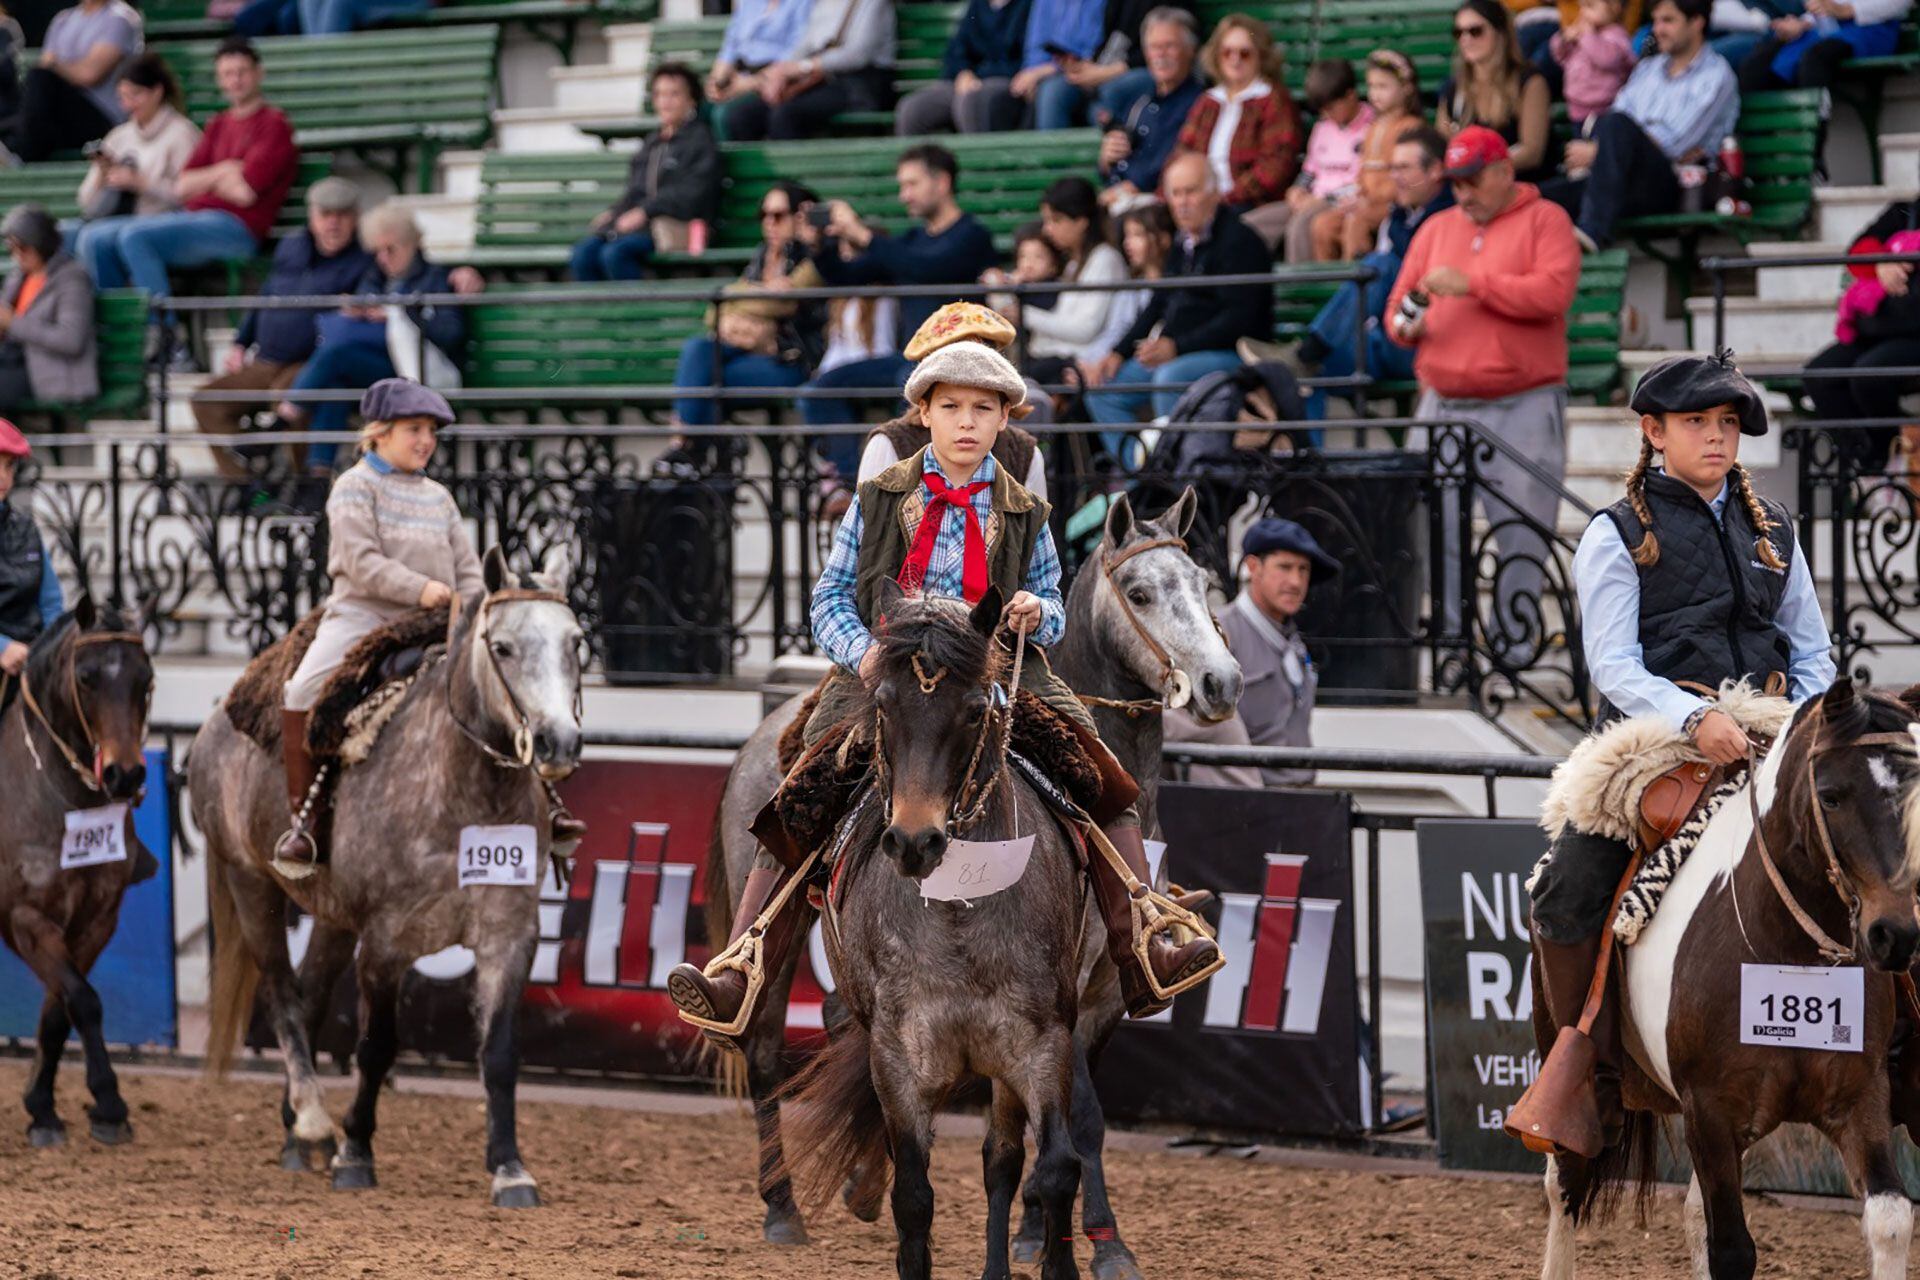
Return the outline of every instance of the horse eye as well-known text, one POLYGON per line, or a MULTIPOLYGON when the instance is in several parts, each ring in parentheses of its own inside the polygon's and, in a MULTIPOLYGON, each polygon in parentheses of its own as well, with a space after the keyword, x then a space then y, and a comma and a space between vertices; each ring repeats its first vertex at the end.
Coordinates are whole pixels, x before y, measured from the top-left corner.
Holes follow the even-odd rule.
POLYGON ((1841 806, 1841 798, 1837 792, 1830 790, 1822 790, 1819 794, 1819 801, 1824 810, 1837 811, 1841 806))
POLYGON ((1147 592, 1137 588, 1129 591, 1129 601, 1136 606, 1145 607, 1152 603, 1152 596, 1147 592))
POLYGON ((514 651, 511 644, 503 641, 494 641, 490 646, 492 654, 498 658, 508 658, 512 656, 514 651))

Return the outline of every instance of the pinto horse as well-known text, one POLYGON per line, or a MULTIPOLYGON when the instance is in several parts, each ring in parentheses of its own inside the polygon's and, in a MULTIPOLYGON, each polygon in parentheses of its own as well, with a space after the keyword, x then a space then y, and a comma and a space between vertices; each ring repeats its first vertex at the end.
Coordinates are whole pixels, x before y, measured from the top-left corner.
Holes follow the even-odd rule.
POLYGON ((106 1145, 129 1141, 133 1132, 104 1041, 101 999, 86 977, 115 930, 124 892, 153 867, 152 855, 139 844, 128 812, 117 823, 120 857, 102 860, 62 855, 70 813, 138 801, 146 781, 143 753, 154 672, 141 640, 141 623, 84 596, 34 643, 11 703, 0 715, 0 776, 8 780, 9 800, 0 807, 0 937, 39 977, 47 991, 39 1022, 35 1063, 24 1099, 33 1147, 61 1146, 66 1130, 54 1107, 54 1079, 69 1032, 77 1029, 84 1049, 92 1137, 106 1145))
POLYGON ((908 598, 889 581, 881 597, 880 668, 872 709, 877 786, 854 816, 831 887, 827 949, 851 1021, 788 1087, 795 1103, 786 1160, 803 1201, 825 1198, 857 1173, 873 1178, 892 1162, 897 1274, 904 1280, 928 1280, 932 1273, 933 1190, 927 1175, 935 1113, 956 1087, 977 1076, 992 1082, 991 1117, 983 1157, 988 1204, 985 1280, 1010 1278, 1009 1216, 1020 1185, 1029 1116, 1039 1133, 1034 1186, 1044 1212, 1046 1241, 1041 1274, 1047 1280, 1076 1276, 1072 1216, 1080 1169, 1069 1127, 1082 936, 1082 880, 1077 852, 1038 794, 1008 764, 1012 703, 996 687, 1006 656, 993 639, 1003 603, 993 587, 971 611, 957 600, 908 598), (955 836, 983 842, 1033 837, 1025 872, 1010 887, 970 902, 923 899, 920 883, 941 864, 955 836))
POLYGON ((486 595, 472 614, 457 619, 445 655, 413 682, 365 761, 346 771, 335 792, 330 859, 316 875, 296 882, 277 879, 269 869, 275 838, 290 822, 280 760, 240 732, 221 708, 194 740, 189 769, 194 817, 206 840, 215 932, 209 1066, 222 1070, 251 1014, 256 986, 264 978, 268 1014, 285 1061, 283 1169, 329 1163, 335 1190, 375 1186, 373 1140, 379 1090, 399 1051, 396 1009, 401 979, 414 959, 459 944, 475 953, 473 1006, 487 1114, 486 1158, 494 1206, 537 1206, 537 1183, 521 1162, 516 1135, 517 1014, 537 941, 537 897, 550 846, 547 785, 572 773, 580 756, 581 629, 564 596, 571 564, 564 549, 554 552, 542 573, 516 581, 496 547, 483 562, 486 595), (334 975, 343 967, 356 936, 359 999, 358 1088, 338 1143, 315 1073, 310 1044, 334 975), (522 852, 531 876, 520 883, 462 882, 463 828, 531 827, 522 852), (298 980, 289 963, 286 928, 290 900, 316 918, 315 942, 298 980))
MULTIPOLYGON (((1920 728, 1914 703, 1864 690, 1845 678, 1803 706, 1751 773, 1750 782, 1715 814, 1637 942, 1624 952, 1622 1027, 1629 1056, 1622 1085, 1629 1116, 1621 1138, 1590 1161, 1574 1155, 1549 1156, 1545 1178, 1551 1212, 1543 1280, 1566 1280, 1574 1271, 1574 1227, 1597 1213, 1604 1216, 1630 1178, 1643 1200, 1652 1185, 1655 1115, 1680 1114, 1693 1170, 1685 1214, 1693 1273, 1697 1280, 1744 1280, 1755 1273, 1755 1247, 1743 1214, 1741 1164, 1743 1152, 1784 1122, 1810 1123, 1839 1150, 1855 1193, 1864 1197, 1863 1228, 1871 1252, 1873 1280, 1905 1277, 1913 1213, 1893 1157, 1887 1057, 1895 1020, 1896 979, 1912 962, 1920 935, 1914 896, 1920 877, 1920 728), (1857 1053, 1741 1043, 1742 964, 1824 966, 1864 961, 1865 1003, 1857 1053)), ((1544 1050, 1554 1036, 1536 991, 1536 1030, 1544 1050)))

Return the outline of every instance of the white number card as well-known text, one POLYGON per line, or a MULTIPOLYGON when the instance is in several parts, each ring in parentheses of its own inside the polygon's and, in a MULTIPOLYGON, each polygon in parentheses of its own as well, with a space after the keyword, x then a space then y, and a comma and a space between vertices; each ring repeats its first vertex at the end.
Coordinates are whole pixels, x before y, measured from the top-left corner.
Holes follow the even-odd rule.
POLYGON ((1813 967, 1742 964, 1741 999, 1741 1042, 1843 1052, 1861 1052, 1864 1018, 1864 971, 1859 966, 1813 967))
POLYGON ((538 844, 533 826, 524 824, 497 826, 467 826, 462 829, 459 856, 459 884, 462 888, 480 885, 534 886, 538 879, 538 844))
POLYGON ((952 840, 938 868, 920 882, 923 899, 969 902, 1001 892, 1019 882, 1027 868, 1034 842, 1034 835, 1008 840, 984 842, 952 840))
POLYGON ((66 870, 127 860, 128 854, 125 837, 128 808, 127 803, 113 803, 99 808, 70 811, 65 815, 65 831, 61 849, 61 867, 66 870))

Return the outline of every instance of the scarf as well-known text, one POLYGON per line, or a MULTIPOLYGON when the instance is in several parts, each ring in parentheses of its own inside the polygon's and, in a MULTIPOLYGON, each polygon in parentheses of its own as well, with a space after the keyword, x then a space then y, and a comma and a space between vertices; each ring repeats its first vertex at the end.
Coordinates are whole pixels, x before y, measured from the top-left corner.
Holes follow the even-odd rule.
POLYGON ((902 587, 911 592, 918 592, 922 587, 948 507, 956 508, 964 513, 966 523, 963 565, 963 595, 967 602, 975 603, 984 595, 988 585, 988 571, 983 533, 972 503, 973 496, 992 485, 990 480, 977 481, 963 487, 951 486, 938 475, 928 472, 922 476, 929 498, 912 546, 897 579, 902 587))

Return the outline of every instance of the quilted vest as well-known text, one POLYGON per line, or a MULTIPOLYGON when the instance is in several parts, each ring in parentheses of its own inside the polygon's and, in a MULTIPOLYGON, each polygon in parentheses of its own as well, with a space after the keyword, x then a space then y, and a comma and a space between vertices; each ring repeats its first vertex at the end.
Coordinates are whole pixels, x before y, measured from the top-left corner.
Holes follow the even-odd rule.
MULTIPOLYGON (((1745 677, 1757 686, 1773 673, 1787 673, 1792 647, 1776 616, 1787 585, 1788 570, 1765 567, 1756 553, 1757 534, 1743 502, 1730 493, 1721 522, 1714 519, 1711 507, 1686 484, 1658 472, 1646 475, 1645 495, 1661 552, 1655 564, 1637 566, 1641 590, 1639 633, 1645 668, 1658 677, 1716 687, 1728 678, 1745 677)), ((1775 526, 1768 538, 1789 568, 1798 549, 1786 509, 1762 498, 1761 503, 1775 526)), ((1630 551, 1639 545, 1645 527, 1624 498, 1604 510, 1630 551)))
POLYGON ((39 605, 39 591, 43 574, 44 549, 40 533, 30 516, 13 508, 11 504, 0 502, 0 635, 28 644, 38 637, 49 620, 42 618, 39 605))

